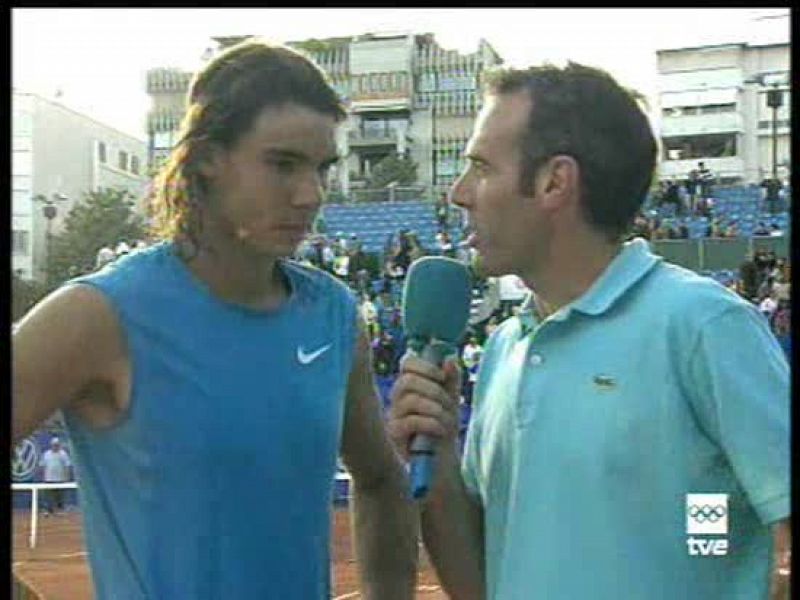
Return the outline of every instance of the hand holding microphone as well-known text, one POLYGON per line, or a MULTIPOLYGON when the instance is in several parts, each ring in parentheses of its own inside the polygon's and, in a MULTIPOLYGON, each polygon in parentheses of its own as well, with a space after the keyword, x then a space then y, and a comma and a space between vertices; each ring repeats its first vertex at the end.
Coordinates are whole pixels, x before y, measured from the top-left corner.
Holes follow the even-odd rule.
POLYGON ((468 271, 459 261, 442 257, 425 257, 414 262, 409 269, 403 293, 403 319, 409 347, 416 356, 407 357, 393 392, 392 413, 390 428, 393 438, 410 456, 411 495, 417 499, 423 498, 433 482, 434 437, 451 437, 458 424, 458 389, 453 383, 458 376, 451 371, 449 377, 441 368, 446 358, 456 354, 458 344, 464 334, 469 316, 471 289, 468 271))

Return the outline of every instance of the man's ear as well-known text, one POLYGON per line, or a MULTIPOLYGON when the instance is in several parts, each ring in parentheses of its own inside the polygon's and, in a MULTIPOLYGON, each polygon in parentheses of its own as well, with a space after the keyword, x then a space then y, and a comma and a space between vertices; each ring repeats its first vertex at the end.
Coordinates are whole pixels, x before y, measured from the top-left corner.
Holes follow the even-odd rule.
POLYGON ((566 155, 555 155, 544 165, 538 171, 536 181, 536 192, 542 199, 542 206, 554 208, 562 206, 573 198, 577 198, 579 194, 580 178, 580 166, 573 157, 566 155))

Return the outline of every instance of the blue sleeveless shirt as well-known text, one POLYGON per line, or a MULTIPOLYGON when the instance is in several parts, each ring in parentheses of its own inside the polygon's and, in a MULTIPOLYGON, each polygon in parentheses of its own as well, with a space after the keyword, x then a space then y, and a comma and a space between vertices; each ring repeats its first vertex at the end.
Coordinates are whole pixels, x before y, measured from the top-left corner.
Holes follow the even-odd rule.
POLYGON ((354 358, 356 335, 356 303, 346 286, 320 270, 283 260, 280 265, 291 286, 290 298, 275 311, 257 311, 222 301, 188 271, 170 243, 165 242, 121 259, 98 272, 72 281, 99 289, 115 310, 129 350, 132 382, 129 410, 119 422, 102 430, 90 427, 71 411, 64 411, 75 456, 87 546, 98 600, 265 599, 305 600, 330 598, 330 540, 332 489, 341 434, 347 380, 354 358))

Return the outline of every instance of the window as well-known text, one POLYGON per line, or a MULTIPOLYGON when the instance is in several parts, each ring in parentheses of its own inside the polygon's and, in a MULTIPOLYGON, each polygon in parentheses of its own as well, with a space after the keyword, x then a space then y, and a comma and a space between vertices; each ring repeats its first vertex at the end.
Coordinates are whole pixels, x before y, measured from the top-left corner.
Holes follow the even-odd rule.
POLYGON ((119 157, 118 164, 118 168, 122 170, 127 170, 128 166, 128 153, 124 151, 120 150, 118 156, 119 157))
POLYGON ((729 157, 736 156, 737 148, 736 138, 738 134, 732 133, 703 135, 681 136, 663 138, 664 153, 667 160, 680 160, 729 157))
POLYGON ((712 104, 700 106, 689 106, 664 108, 662 112, 664 117, 676 117, 684 115, 713 114, 736 112, 736 103, 726 103, 722 104, 712 104))
POLYGON ((444 177, 452 177, 458 174, 458 161, 456 157, 449 153, 439 155, 437 162, 437 176, 444 177))
POLYGON ((107 156, 106 145, 102 142, 98 142, 98 158, 99 162, 103 163, 107 163, 107 156))
MULTIPOLYGON (((786 128, 790 126, 790 119, 777 119, 776 124, 777 128, 786 128)), ((772 129, 772 120, 761 120, 758 124, 759 129, 772 129)))
POLYGON ((30 232, 23 230, 12 230, 12 242, 13 254, 20 255, 29 255, 29 244, 30 232))
POLYGON ((721 104, 707 105, 700 107, 701 114, 714 114, 731 112, 735 112, 736 108, 736 103, 730 103, 728 104, 721 104))
POLYGON ((131 172, 138 175, 140 171, 140 167, 139 158, 136 156, 131 156, 130 167, 131 172))
POLYGON ((172 145, 172 139, 171 132, 159 131, 160 132, 155 132, 153 140, 153 145, 155 149, 164 149, 169 150, 172 145))
POLYGON ((423 72, 419 77, 418 84, 418 88, 420 92, 427 92, 435 90, 436 85, 435 76, 432 72, 423 72))
POLYGON ((439 89, 447 91, 453 90, 458 88, 459 84, 456 78, 451 75, 449 72, 440 76, 439 81, 439 89))
POLYGON ((385 120, 377 120, 367 119, 362 122, 362 133, 365 138, 375 139, 378 138, 383 138, 387 136, 387 128, 385 120))

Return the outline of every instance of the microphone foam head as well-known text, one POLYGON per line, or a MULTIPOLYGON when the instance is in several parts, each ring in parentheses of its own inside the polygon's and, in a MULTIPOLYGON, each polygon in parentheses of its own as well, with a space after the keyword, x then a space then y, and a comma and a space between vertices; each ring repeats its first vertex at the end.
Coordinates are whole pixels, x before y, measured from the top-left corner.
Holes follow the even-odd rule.
POLYGON ((456 260, 445 257, 424 257, 413 262, 410 267, 404 284, 402 305, 404 326, 406 333, 409 337, 433 338, 454 344, 459 342, 465 331, 470 313, 471 297, 471 284, 469 272, 463 264, 456 260))

